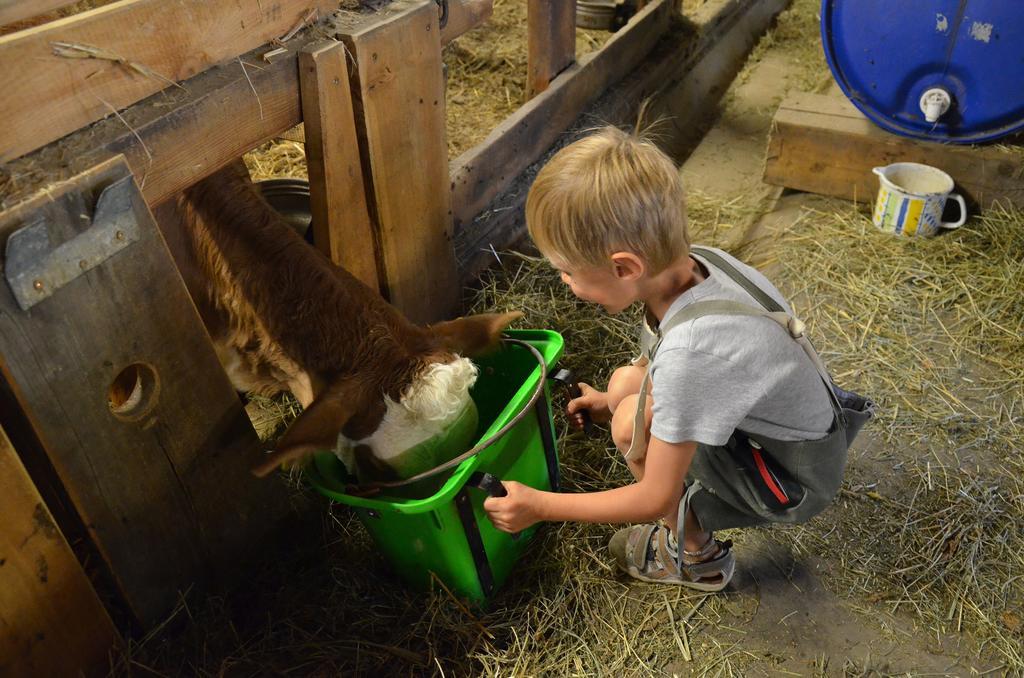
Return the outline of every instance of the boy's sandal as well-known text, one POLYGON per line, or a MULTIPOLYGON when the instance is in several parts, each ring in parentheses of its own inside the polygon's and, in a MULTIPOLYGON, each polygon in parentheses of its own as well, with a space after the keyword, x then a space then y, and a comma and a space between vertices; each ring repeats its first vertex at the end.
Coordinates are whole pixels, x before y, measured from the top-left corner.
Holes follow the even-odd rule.
POLYGON ((609 549, 619 568, 634 578, 648 582, 678 585, 702 591, 718 592, 727 586, 735 571, 735 558, 731 550, 732 542, 712 540, 701 550, 700 555, 714 553, 713 557, 698 563, 684 563, 681 570, 674 555, 668 547, 669 531, 667 527, 654 523, 623 528, 614 534, 609 544, 609 549), (717 552, 711 548, 712 542, 717 552))

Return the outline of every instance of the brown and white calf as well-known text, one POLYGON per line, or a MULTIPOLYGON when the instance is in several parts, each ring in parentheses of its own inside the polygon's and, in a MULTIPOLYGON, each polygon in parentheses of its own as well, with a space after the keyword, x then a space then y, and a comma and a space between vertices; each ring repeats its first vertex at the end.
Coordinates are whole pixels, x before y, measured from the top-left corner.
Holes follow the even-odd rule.
POLYGON ((414 325, 373 290, 309 245, 267 204, 239 161, 193 186, 158 211, 160 223, 229 377, 237 390, 270 395, 289 389, 306 409, 282 436, 271 454, 252 470, 263 477, 286 462, 294 462, 319 449, 334 449, 340 432, 361 454, 361 463, 372 464, 372 476, 389 477, 388 458, 442 431, 465 407, 477 370, 469 358, 494 348, 502 330, 522 313, 476 315, 425 327, 414 325))

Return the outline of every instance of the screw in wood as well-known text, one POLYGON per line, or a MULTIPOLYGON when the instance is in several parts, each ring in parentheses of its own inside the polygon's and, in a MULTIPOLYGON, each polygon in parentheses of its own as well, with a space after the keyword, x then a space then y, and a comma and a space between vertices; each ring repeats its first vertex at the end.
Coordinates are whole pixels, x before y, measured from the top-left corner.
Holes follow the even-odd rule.
POLYGON ((118 240, 124 240, 124 235, 123 231, 118 230, 115 234, 115 238, 118 240))
POLYGON ((43 281, 37 279, 33 283, 33 287, 37 290, 41 291, 44 287, 44 285, 43 281))

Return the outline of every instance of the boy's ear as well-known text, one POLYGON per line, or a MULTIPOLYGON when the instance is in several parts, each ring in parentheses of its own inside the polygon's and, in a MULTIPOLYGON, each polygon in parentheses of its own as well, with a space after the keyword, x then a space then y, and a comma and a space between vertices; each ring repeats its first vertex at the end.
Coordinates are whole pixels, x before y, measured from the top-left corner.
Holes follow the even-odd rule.
POLYGON ((259 477, 265 477, 285 464, 290 466, 317 451, 334 449, 339 434, 344 426, 357 410, 361 402, 356 391, 346 383, 331 386, 312 402, 290 426, 277 443, 274 450, 263 458, 259 464, 252 469, 252 473, 259 477))
POLYGON ((635 254, 630 252, 615 252, 611 257, 615 274, 620 280, 635 280, 643 276, 646 272, 646 263, 642 258, 635 254))
POLYGON ((502 331, 514 321, 524 316, 523 312, 516 312, 483 314, 469 316, 428 326, 428 330, 440 339, 445 348, 462 356, 475 357, 496 349, 502 331))

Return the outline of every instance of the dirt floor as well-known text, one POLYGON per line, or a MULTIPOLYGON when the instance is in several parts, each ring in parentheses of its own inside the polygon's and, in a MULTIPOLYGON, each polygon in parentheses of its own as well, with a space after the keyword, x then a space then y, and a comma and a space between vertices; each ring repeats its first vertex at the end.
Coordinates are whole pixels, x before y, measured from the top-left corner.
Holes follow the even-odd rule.
MULTIPOLYGON (((408 590, 390 573, 357 519, 297 484, 294 497, 322 516, 274 566, 254 576, 243 592, 205 600, 187 598, 163 628, 133 644, 114 666, 115 675, 239 675, 918 676, 1024 676, 1024 533, 1024 466, 1021 462, 1024 396, 1019 294, 999 291, 998 284, 1017 291, 1024 283, 1024 217, 1018 214, 973 219, 956 237, 905 245, 872 230, 863 205, 783 191, 759 180, 773 112, 788 90, 832 92, 831 78, 819 50, 816 0, 796 0, 754 54, 726 95, 717 120, 683 165, 694 241, 724 247, 766 270, 795 305, 840 384, 876 399, 880 413, 851 449, 847 478, 834 506, 806 525, 732 532, 739 563, 736 579, 724 593, 710 596, 670 587, 639 585, 613 571, 605 548, 614 525, 548 525, 488 609, 467 609, 441 588, 425 595, 408 590), (877 297, 879 275, 895 278, 890 297, 877 297), (944 281, 961 276, 966 293, 950 289, 944 281)), ((526 256, 501 252, 502 263, 466 295, 469 308, 526 310, 525 325, 558 329, 567 341, 566 365, 597 384, 634 352, 633 315, 611 319, 572 299, 550 269, 526 256)), ((606 438, 570 434, 560 413, 556 417, 565 490, 600 490, 627 482, 628 473, 606 438)), ((526 67, 508 55, 466 56, 466 43, 449 53, 449 88, 459 68, 461 94, 514 106, 523 89, 503 79, 526 67), (475 63, 499 73, 475 88, 467 78, 475 63)), ((453 155, 480 139, 493 123, 485 115, 474 132, 451 133, 453 155)), ((496 21, 512 31, 511 4, 495 0, 496 21)), ((274 422, 295 414, 285 406, 274 422)))

